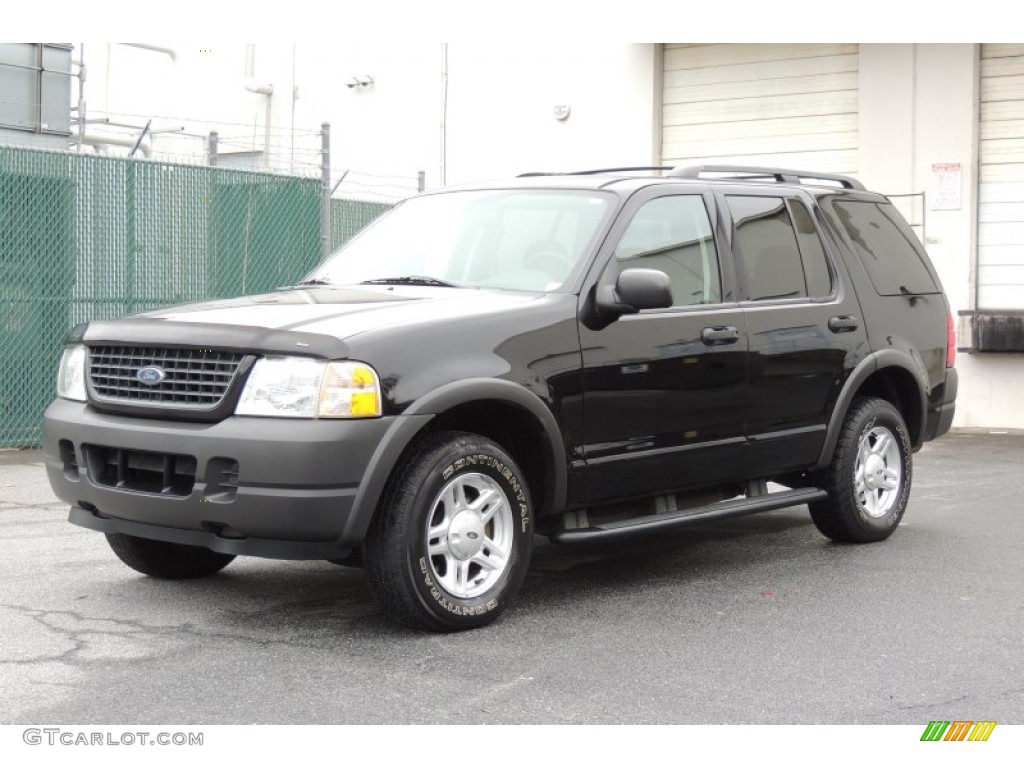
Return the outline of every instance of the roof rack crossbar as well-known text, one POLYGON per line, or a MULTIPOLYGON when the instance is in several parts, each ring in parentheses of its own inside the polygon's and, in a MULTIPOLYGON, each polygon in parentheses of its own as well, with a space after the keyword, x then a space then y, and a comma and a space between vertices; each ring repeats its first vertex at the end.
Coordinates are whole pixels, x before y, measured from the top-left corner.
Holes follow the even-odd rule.
POLYGON ((594 175, 604 173, 615 173, 649 171, 669 171, 673 170, 674 166, 630 166, 628 167, 620 167, 593 169, 565 172, 528 172, 518 174, 519 178, 529 177, 546 176, 583 175, 594 175))
POLYGON ((769 178, 778 183, 802 184, 803 180, 830 181, 840 184, 845 189, 862 190, 866 189, 858 180, 848 176, 816 172, 764 167, 725 165, 695 165, 697 166, 679 167, 674 168, 666 175, 670 177, 698 179, 703 175, 710 173, 723 173, 734 174, 736 178, 746 180, 761 180, 769 178))

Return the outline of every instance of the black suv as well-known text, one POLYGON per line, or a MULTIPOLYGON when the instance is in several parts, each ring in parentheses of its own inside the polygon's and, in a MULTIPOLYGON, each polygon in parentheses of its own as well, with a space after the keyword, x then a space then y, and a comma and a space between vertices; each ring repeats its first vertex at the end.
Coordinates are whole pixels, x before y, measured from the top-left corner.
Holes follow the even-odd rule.
POLYGON ((838 542, 871 542, 888 538, 903 517, 911 488, 912 452, 950 429, 957 386, 951 317, 938 278, 917 238, 890 202, 847 177, 775 169, 705 166, 673 169, 617 169, 568 174, 530 174, 507 183, 442 190, 410 199, 379 219, 297 285, 264 295, 200 303, 80 326, 68 336, 58 377, 58 396, 45 416, 45 460, 53 489, 71 507, 70 522, 104 532, 116 555, 142 574, 173 579, 213 575, 238 555, 361 563, 389 614, 407 624, 445 632, 484 625, 503 612, 523 582, 535 533, 569 544, 661 532, 688 523, 806 504, 819 531, 838 542))

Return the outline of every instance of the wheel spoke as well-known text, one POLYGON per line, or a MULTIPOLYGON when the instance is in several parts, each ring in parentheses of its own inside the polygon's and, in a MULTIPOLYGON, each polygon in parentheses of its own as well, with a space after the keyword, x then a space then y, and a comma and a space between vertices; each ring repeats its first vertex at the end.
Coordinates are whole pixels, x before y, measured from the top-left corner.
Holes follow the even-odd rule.
POLYGON ((460 487, 456 484, 449 487, 439 499, 443 510, 443 515, 441 521, 436 525, 428 527, 427 532, 428 540, 440 537, 447 538, 447 531, 459 507, 457 497, 457 489, 460 487))
POLYGON ((496 495, 495 489, 491 488, 484 488, 479 491, 477 498, 467 505, 470 510, 478 511, 487 505, 488 501, 494 499, 496 495))
POLYGON ((481 519, 484 525, 488 524, 495 514, 505 509, 505 503, 503 499, 499 498, 494 500, 486 510, 482 512, 481 519))
POLYGON ((876 517, 878 513, 878 493, 875 489, 867 492, 865 496, 865 505, 869 514, 876 517))
POLYGON ((449 521, 456 511, 458 504, 456 495, 459 485, 451 485, 445 492, 442 497, 444 512, 444 517, 445 521, 449 521))
POLYGON ((463 594, 466 592, 468 577, 469 565, 469 561, 460 561, 453 558, 448 562, 451 568, 452 581, 456 594, 463 594))
POLYGON ((863 466, 858 466, 855 475, 855 493, 859 495, 865 492, 866 488, 863 466))
POLYGON ((871 450, 876 455, 884 456, 891 443, 892 436, 888 431, 882 430, 871 450))
POLYGON ((428 555, 432 557, 435 556, 443 556, 447 558, 449 555, 449 547, 446 534, 439 537, 430 536, 432 541, 435 538, 439 538, 439 542, 428 545, 428 555))
POLYGON ((471 562, 475 562, 485 569, 491 571, 500 570, 504 565, 507 559, 507 554, 491 540, 487 539, 481 551, 471 558, 471 562))
POLYGON ((899 472, 891 468, 889 468, 884 471, 883 478, 881 485, 882 488, 889 490, 897 488, 899 484, 899 472))
POLYGON ((461 511, 467 507, 467 502, 464 484, 460 482, 452 485, 452 494, 454 502, 454 508, 453 512, 461 511))

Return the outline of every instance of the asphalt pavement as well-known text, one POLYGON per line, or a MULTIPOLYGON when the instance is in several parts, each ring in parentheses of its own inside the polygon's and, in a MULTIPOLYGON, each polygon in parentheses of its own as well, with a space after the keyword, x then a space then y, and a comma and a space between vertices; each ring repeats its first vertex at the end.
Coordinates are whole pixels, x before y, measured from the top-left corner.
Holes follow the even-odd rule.
POLYGON ((1024 724, 1024 492, 1024 436, 955 433, 926 446, 916 457, 912 500, 902 526, 883 544, 853 546, 832 544, 815 531, 805 507, 699 526, 623 546, 562 547, 538 539, 531 570, 517 603, 500 621, 483 629, 451 636, 395 629, 381 614, 359 570, 319 562, 299 563, 240 558, 216 577, 174 584, 141 577, 118 561, 101 535, 66 523, 66 509, 49 491, 38 451, 0 451, 0 722, 17 724, 426 723, 830 723, 925 724, 932 720, 985 720, 1024 724))

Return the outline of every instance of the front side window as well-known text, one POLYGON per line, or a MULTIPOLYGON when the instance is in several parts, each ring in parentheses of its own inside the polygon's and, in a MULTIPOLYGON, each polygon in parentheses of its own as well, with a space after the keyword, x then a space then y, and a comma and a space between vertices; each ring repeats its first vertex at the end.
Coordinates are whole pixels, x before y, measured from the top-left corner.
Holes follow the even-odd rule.
POLYGON ((717 251, 707 210, 702 197, 698 195, 677 195, 657 198, 648 202, 640 208, 628 225, 614 253, 620 270, 636 267, 660 270, 670 277, 674 306, 720 303, 722 293, 717 251))
POLYGON ((373 223, 316 269, 307 279, 342 285, 401 278, 427 278, 464 287, 482 287, 540 291, 555 290, 562 286, 592 245, 597 234, 610 212, 615 198, 603 192, 567 190, 491 190, 440 193, 409 199, 373 223))

